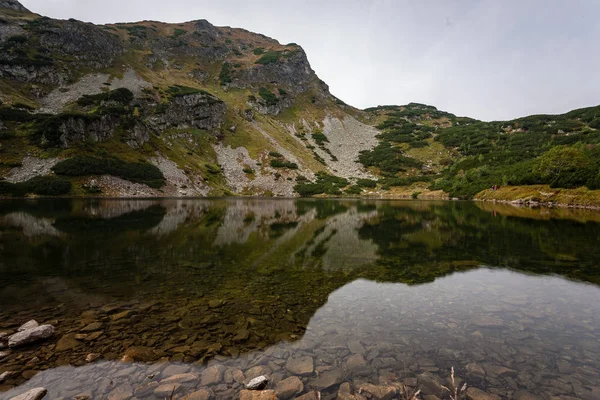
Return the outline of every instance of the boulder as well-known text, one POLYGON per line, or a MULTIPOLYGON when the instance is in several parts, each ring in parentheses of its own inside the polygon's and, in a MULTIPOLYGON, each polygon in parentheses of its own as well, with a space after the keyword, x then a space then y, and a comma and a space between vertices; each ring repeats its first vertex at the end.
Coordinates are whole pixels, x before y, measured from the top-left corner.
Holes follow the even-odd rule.
POLYGON ((265 388, 268 384, 269 383, 269 379, 267 377, 263 375, 250 380, 246 386, 246 389, 251 390, 261 390, 265 388))
POLYGON ((309 356, 303 356, 298 358, 289 358, 285 365, 287 370, 291 373, 295 375, 304 376, 308 376, 313 374, 314 370, 314 365, 313 358, 309 356))
POLYGON ((52 336, 55 332, 55 328, 51 325, 42 325, 35 328, 15 333, 15 334, 9 337, 8 344, 11 348, 20 346, 34 342, 46 339, 52 336))
POLYGON ((318 390, 324 390, 336 385, 342 382, 343 378, 343 372, 339 369, 335 369, 333 370, 324 372, 318 377, 310 381, 311 386, 318 390))
POLYGON ((249 390, 242 390, 240 393, 240 400, 276 400, 277 398, 275 392, 272 390, 255 391, 249 390))
POLYGON ((275 390, 278 399, 285 400, 293 398, 304 390, 304 386, 301 380, 297 376, 293 376, 281 381, 276 385, 275 390))
POLYGON ((382 400, 390 400, 396 397, 397 391, 396 387, 390 386, 379 385, 367 384, 363 384, 357 389, 361 394, 365 393, 373 399, 382 400))
POLYGON ((45 397, 46 393, 47 395, 47 390, 44 388, 34 388, 22 394, 12 398, 9 400, 40 400, 45 397))
POLYGON ((197 391, 196 391, 185 396, 180 399, 182 400, 210 400, 213 396, 211 392, 205 389, 201 389, 197 391))
POLYGON ((467 371, 468 374, 482 377, 486 375, 485 369, 475 362, 471 362, 473 363, 469 363, 466 367, 467 371))
POLYGON ((204 370, 201 375, 201 383, 200 381, 201 386, 205 386, 212 385, 220 383, 223 379, 225 368, 220 365, 214 365, 204 370))

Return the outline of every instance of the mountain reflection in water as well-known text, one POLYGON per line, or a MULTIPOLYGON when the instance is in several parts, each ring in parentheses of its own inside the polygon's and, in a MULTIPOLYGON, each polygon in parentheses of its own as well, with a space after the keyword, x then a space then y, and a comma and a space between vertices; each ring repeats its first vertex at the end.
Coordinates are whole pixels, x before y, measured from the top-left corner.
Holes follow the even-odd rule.
POLYGON ((52 200, 0 202, 0 331, 12 331, 30 319, 55 324, 58 332, 54 338, 13 351, 0 361, 0 369, 19 372, 0 386, 7 399, 29 387, 46 386, 52 398, 87 395, 93 398, 113 397, 162 398, 159 382, 174 374, 193 372, 199 378, 178 383, 177 395, 205 387, 217 398, 235 398, 246 379, 266 373, 276 382, 296 374, 302 381, 302 393, 315 389, 334 397, 341 382, 387 384, 417 381, 431 392, 438 381, 445 384, 452 366, 469 385, 506 398, 525 391, 543 396, 597 397, 600 392, 600 283, 599 215, 592 212, 518 209, 470 203, 307 200, 218 199, 214 200, 52 200), (102 355, 97 363, 89 364, 84 360, 90 352, 102 355), (142 363, 130 364, 118 362, 124 355, 142 363), (74 338, 93 323, 98 328, 74 338))

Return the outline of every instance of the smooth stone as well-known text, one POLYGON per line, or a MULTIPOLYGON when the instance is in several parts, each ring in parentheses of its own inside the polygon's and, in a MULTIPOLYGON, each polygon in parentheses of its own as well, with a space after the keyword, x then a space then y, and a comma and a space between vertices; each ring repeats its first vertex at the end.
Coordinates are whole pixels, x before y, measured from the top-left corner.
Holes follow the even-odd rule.
POLYGON ((359 354, 364 354, 366 351, 364 347, 361 343, 360 341, 356 340, 357 341, 352 341, 348 342, 348 348, 352 353, 359 354))
POLYGON ((76 335, 72 333, 64 335, 57 343, 55 349, 58 353, 59 352, 70 350, 80 347, 83 345, 80 341, 76 339, 76 335))
POLYGON ((19 327, 17 331, 20 332, 21 332, 37 328, 38 326, 39 328, 39 324, 38 322, 34 320, 31 320, 27 322, 19 327))
POLYGON ((312 391, 296 398, 295 400, 321 400, 321 396, 319 392, 317 391, 312 391))
POLYGON ((418 383, 417 387, 418 386, 421 390, 423 395, 429 395, 427 394, 435 395, 439 397, 442 393, 442 386, 438 379, 432 375, 428 373, 424 373, 417 376, 418 383))
POLYGON ((179 383, 183 383, 193 381, 198 379, 198 376, 192 373, 186 373, 184 374, 180 374, 174 375, 160 381, 161 386, 162 385, 166 384, 179 383))
POLYGON ((487 393, 479 389, 473 387, 469 387, 471 388, 468 388, 466 394, 468 399, 471 400, 500 400, 500 397, 492 394, 487 393))
POLYGON ((33 370, 26 370, 22 372, 21 375, 24 379, 28 380, 32 378, 40 372, 41 371, 33 370))
POLYGON ((201 375, 201 383, 200 381, 201 386, 205 386, 217 384, 222 381, 224 375, 225 369, 222 365, 215 365, 210 367, 209 367, 204 370, 201 375))
POLYGON ((480 376, 482 376, 482 377, 486 375, 484 368, 475 362, 471 362, 473 363, 469 363, 466 367, 468 374, 480 376))
POLYGON ((251 390, 241 390, 239 400, 276 400, 277 398, 275 392, 272 390, 255 391, 251 390))
POLYGON ((181 384, 179 383, 171 383, 167 384, 161 385, 154 390, 154 394, 162 398, 169 398, 170 395, 175 393, 181 388, 181 384))
POLYGON ((87 334, 76 334, 75 337, 76 340, 85 340, 87 338, 87 334))
POLYGON ((162 372, 162 376, 167 377, 175 375, 184 374, 190 371, 190 370, 189 366, 183 365, 178 365, 174 364, 176 365, 170 365, 165 368, 162 372))
POLYGON ((291 373, 295 375, 306 376, 312 375, 314 371, 314 365, 313 358, 309 356, 305 356, 297 358, 289 358, 285 366, 287 370, 291 373))
POLYGON ((278 399, 282 400, 286 400, 291 398, 302 392, 304 389, 304 385, 300 379, 296 376, 292 376, 279 382, 274 389, 278 399))
POLYGON ((104 332, 102 331, 98 331, 87 335, 87 337, 85 339, 86 342, 89 342, 97 339, 101 336, 102 336, 104 332))
POLYGON ((513 377, 513 378, 518 376, 518 372, 514 370, 501 366, 490 366, 486 367, 486 369, 487 374, 497 375, 503 377, 513 377))
POLYGON ((394 398, 397 393, 397 389, 392 386, 384 386, 369 384, 363 384, 359 386, 358 391, 360 394, 365 393, 369 395, 371 399, 384 400, 390 400, 394 398))
POLYGON ((134 361, 138 361, 147 362, 156 360, 158 357, 153 349, 149 347, 141 346, 135 346, 127 349, 124 355, 130 357, 134 361))
POLYGON ((32 329, 15 333, 15 334, 9 337, 8 344, 11 348, 27 344, 49 338, 55 333, 55 328, 51 325, 43 325, 32 329))
POLYGON ((111 317, 112 322, 113 321, 118 321, 122 319, 127 318, 136 313, 132 310, 127 310, 113 315, 111 317))
POLYGON ((80 330, 80 332, 92 332, 97 331, 101 329, 103 325, 101 322, 95 322, 88 324, 88 325, 80 330))
POLYGON ((44 388, 35 388, 15 397, 13 397, 9 400, 40 400, 45 397, 46 393, 47 395, 47 390, 44 388))
POLYGON ((349 357, 346 364, 346 368, 351 371, 358 371, 364 368, 367 364, 365 360, 362 355, 358 354, 353 354, 353 355, 349 357))
POLYGON ((261 390, 265 388, 268 384, 269 383, 269 379, 265 376, 263 375, 250 380, 246 386, 246 389, 251 390, 261 390))
POLYGON ((335 369, 330 371, 325 372, 318 377, 310 381, 310 385, 316 389, 320 390, 324 390, 341 383, 343 378, 343 372, 339 369, 335 369))
POLYGON ((134 395, 139 398, 142 398, 147 397, 152 393, 160 386, 158 382, 150 382, 150 383, 137 387, 134 391, 134 395))
POLYGON ((182 400, 210 400, 213 396, 211 392, 205 389, 201 389, 197 391, 196 391, 185 396, 180 399, 182 400))
POLYGON ((500 327, 504 325, 504 321, 501 319, 496 317, 486 316, 482 316, 472 320, 472 324, 481 327, 500 327))

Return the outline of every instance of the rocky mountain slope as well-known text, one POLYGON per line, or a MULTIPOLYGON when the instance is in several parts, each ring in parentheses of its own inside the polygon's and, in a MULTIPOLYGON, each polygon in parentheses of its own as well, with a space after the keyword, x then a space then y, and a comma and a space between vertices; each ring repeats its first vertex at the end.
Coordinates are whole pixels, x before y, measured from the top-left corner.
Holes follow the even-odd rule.
POLYGON ((213 26, 203 19, 174 25, 146 20, 139 23, 98 26, 74 20, 54 20, 31 13, 15 0, 1 0, 0 5, 0 176, 5 177, 0 188, 4 195, 49 194, 128 196, 198 196, 227 194, 293 196, 297 180, 307 182, 315 180, 316 174, 352 179, 372 176, 357 160, 359 152, 375 147, 378 130, 359 121, 361 112, 336 99, 313 71, 302 48, 294 43, 283 45, 272 39, 240 29, 213 26))
POLYGON ((204 19, 174 25, 153 21, 99 26, 74 20, 55 20, 32 13, 15 0, 0 1, 0 196, 48 195, 103 196, 206 196, 223 195, 306 196, 455 197, 470 198, 492 185, 549 185, 553 187, 600 189, 600 106, 577 110, 561 115, 540 115, 499 122, 484 122, 456 116, 427 105, 414 103, 359 110, 334 97, 311 68, 304 50, 295 43, 282 44, 265 36, 236 28, 214 26, 204 19))

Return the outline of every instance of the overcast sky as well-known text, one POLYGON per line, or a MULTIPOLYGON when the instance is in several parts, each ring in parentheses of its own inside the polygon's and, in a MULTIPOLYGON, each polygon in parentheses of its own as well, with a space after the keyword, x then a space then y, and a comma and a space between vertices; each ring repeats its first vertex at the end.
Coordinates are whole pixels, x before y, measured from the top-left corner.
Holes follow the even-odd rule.
POLYGON ((203 18, 218 26, 240 27, 272 37, 283 43, 295 42, 303 46, 315 71, 330 87, 332 93, 348 103, 361 108, 386 104, 426 103, 456 114, 486 120, 508 119, 536 113, 561 113, 576 108, 600 104, 600 53, 598 49, 600 0, 424 0, 257 0, 247 1, 223 0, 20 0, 30 11, 56 18, 71 18, 98 23, 128 22, 148 19, 175 23, 203 18))

